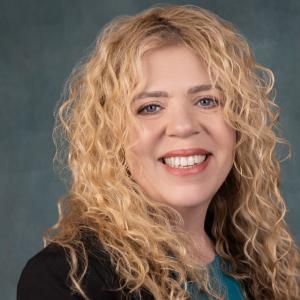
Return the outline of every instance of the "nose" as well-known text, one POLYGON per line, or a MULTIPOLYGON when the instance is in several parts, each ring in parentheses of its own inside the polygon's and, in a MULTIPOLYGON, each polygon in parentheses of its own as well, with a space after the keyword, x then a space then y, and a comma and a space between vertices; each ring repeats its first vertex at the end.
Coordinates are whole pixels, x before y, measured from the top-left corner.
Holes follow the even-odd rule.
POLYGON ((193 111, 193 107, 189 107, 188 105, 177 105, 169 110, 166 126, 166 135, 173 137, 178 137, 185 138, 200 132, 200 128, 201 126, 197 117, 193 111))

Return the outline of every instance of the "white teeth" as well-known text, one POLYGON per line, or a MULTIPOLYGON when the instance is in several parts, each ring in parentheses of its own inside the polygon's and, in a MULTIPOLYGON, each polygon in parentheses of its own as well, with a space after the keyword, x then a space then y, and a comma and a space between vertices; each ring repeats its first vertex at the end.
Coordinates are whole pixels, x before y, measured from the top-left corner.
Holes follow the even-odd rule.
POLYGON ((186 166, 187 164, 187 158, 185 157, 181 157, 180 160, 180 165, 182 166, 186 166))
POLYGON ((194 165, 194 158, 195 157, 191 156, 189 157, 188 157, 187 161, 189 166, 194 165))
POLYGON ((200 157, 199 156, 195 156, 195 161, 196 163, 200 163, 202 161, 200 157))
POLYGON ((194 166, 195 164, 199 164, 203 162, 205 160, 206 156, 207 155, 193 155, 195 156, 179 157, 169 157, 164 159, 165 163, 170 166, 174 168, 181 168, 185 167, 194 166))

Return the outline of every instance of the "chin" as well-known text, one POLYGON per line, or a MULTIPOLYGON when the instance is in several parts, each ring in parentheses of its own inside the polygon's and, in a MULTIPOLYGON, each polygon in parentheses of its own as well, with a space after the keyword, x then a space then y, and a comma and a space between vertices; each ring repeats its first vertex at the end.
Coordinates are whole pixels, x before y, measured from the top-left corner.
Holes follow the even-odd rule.
MULTIPOLYGON (((194 208, 200 206, 208 204, 209 202, 208 200, 204 199, 203 200, 198 198, 196 199, 190 199, 187 201, 183 201, 182 197, 181 199, 171 199, 167 201, 165 199, 164 203, 166 203, 171 206, 175 208, 181 209, 190 208, 194 208)), ((188 198, 186 195, 185 198, 188 198)))

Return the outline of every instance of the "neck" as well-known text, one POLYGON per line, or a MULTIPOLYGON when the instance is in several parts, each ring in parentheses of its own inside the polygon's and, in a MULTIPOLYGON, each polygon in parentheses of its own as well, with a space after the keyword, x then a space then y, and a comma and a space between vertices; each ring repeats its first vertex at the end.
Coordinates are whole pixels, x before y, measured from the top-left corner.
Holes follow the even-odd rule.
POLYGON ((200 206, 196 207, 182 208, 176 208, 182 216, 184 221, 183 229, 191 238, 194 244, 190 246, 189 253, 192 259, 200 262, 206 264, 210 263, 214 258, 216 254, 214 245, 212 241, 208 235, 205 231, 204 226, 205 217, 207 212, 208 204, 210 203, 205 203, 200 206))

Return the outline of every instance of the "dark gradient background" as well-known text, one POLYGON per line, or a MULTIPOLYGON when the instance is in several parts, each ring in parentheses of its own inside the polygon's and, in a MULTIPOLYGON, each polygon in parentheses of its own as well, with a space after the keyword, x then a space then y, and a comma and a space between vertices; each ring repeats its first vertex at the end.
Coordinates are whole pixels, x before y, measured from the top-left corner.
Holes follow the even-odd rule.
MULTIPOLYGON (((142 0, 107 1, 85 0, 51 0, 0 1, 0 99, 1 103, 0 116, 0 186, 1 198, 0 221, 0 287, 1 299, 12 300, 16 297, 16 285, 22 269, 27 260, 42 248, 42 232, 57 221, 57 198, 67 190, 53 170, 52 161, 55 149, 51 137, 53 126, 53 111, 62 91, 63 85, 75 64, 87 54, 103 25, 117 15, 134 14, 158 2, 142 0)), ((211 10, 235 24, 246 37, 253 48, 258 62, 272 69, 276 79, 277 102, 282 108, 280 121, 286 137, 294 147, 292 159, 282 162, 281 190, 288 207, 287 221, 299 246, 300 238, 299 205, 300 191, 300 142, 299 138, 300 124, 300 71, 299 67, 300 55, 300 0, 274 1, 202 0, 204 1, 170 1, 164 3, 195 4, 211 10)))

